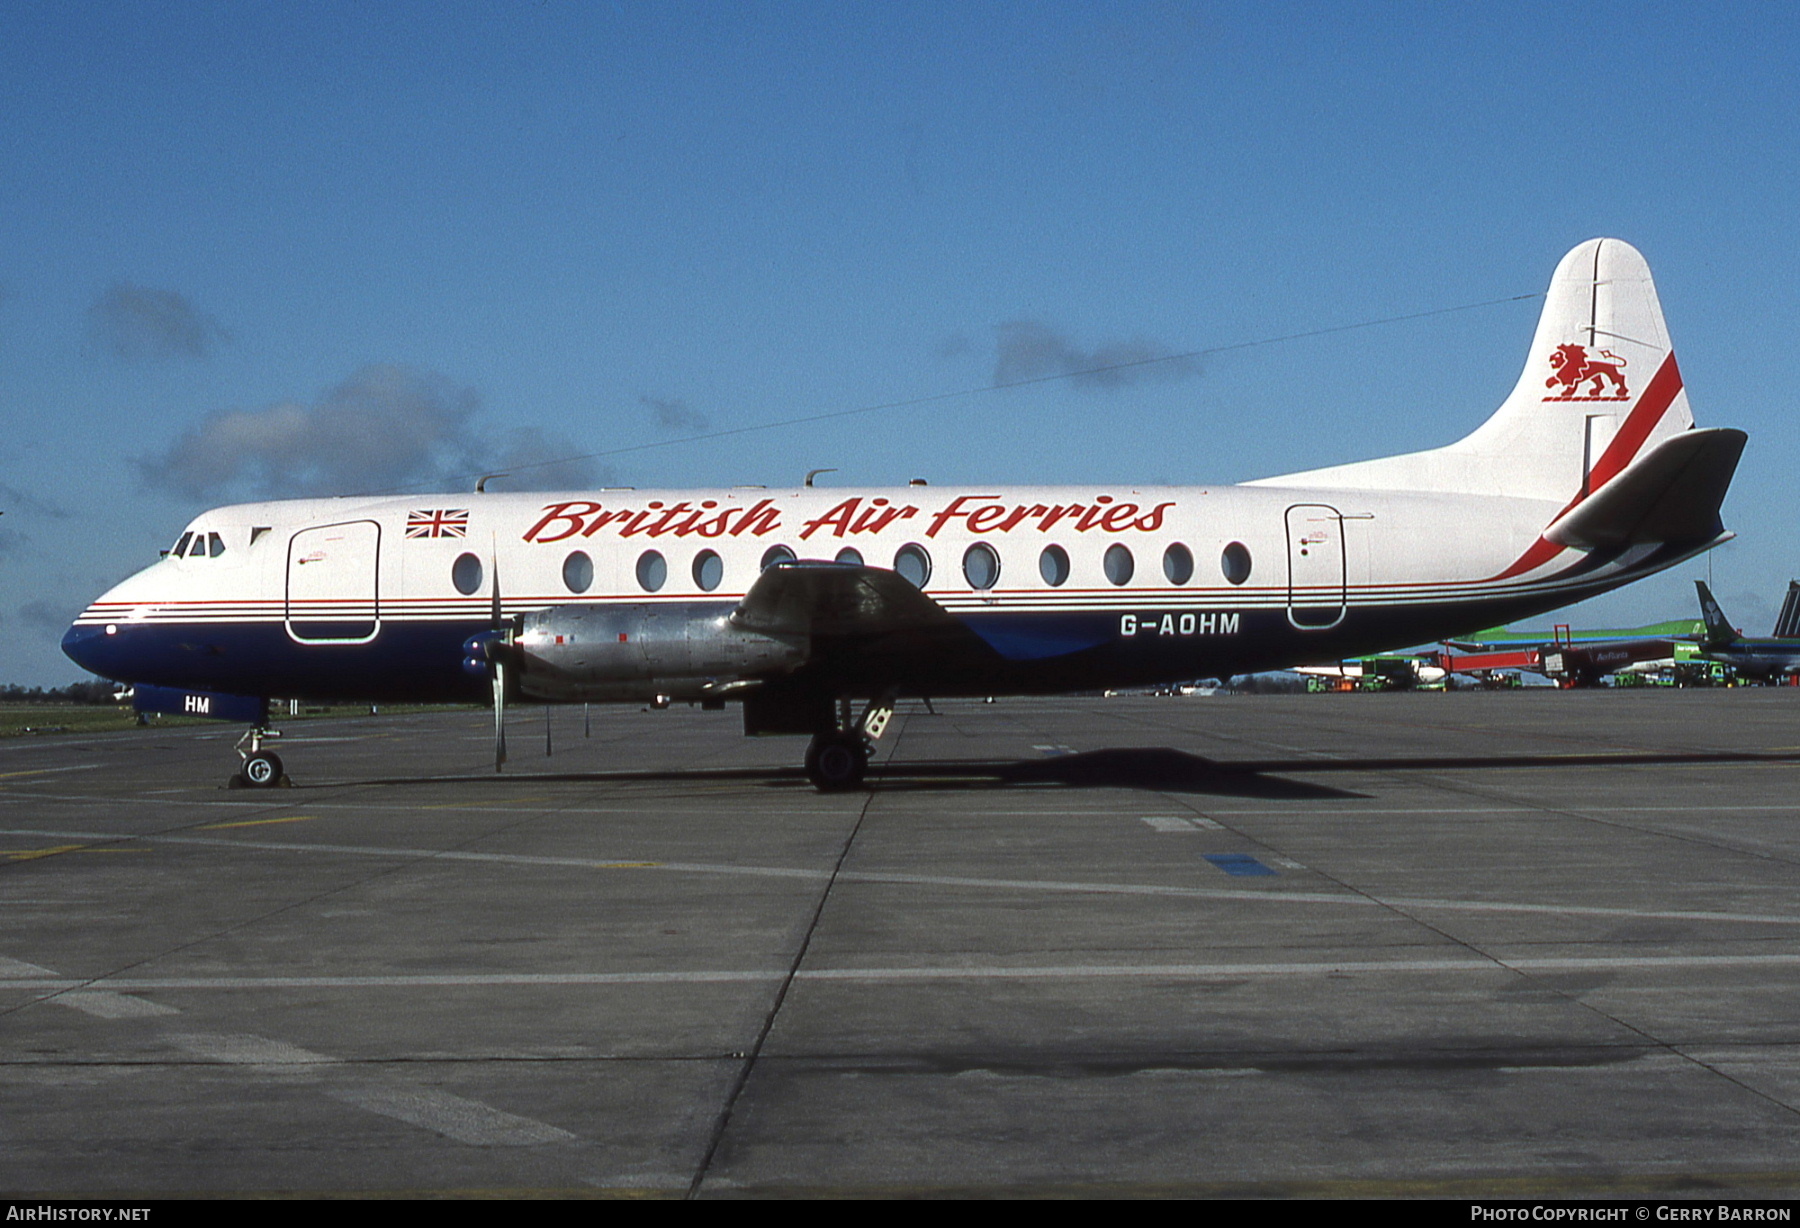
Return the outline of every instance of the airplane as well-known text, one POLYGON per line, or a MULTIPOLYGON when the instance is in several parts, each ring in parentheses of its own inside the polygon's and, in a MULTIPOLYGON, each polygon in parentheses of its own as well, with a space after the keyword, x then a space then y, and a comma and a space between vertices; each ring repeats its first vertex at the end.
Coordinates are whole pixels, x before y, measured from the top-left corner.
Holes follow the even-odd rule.
POLYGON ((1782 676, 1800 673, 1800 640, 1795 634, 1800 628, 1800 584, 1791 581, 1783 609, 1777 620, 1773 636, 1766 638, 1744 637, 1730 624, 1705 582, 1696 580, 1696 587, 1703 615, 1705 630, 1699 646, 1700 655, 1709 660, 1726 664, 1740 675, 1768 682, 1778 682, 1782 676))
POLYGON ((1381 654, 1345 660, 1334 664, 1300 666, 1295 670, 1309 680, 1309 688, 1347 690, 1408 690, 1418 688, 1442 688, 1449 677, 1436 652, 1381 654))
POLYGON ((1612 629, 1573 629, 1567 624, 1558 624, 1547 630, 1500 627, 1443 640, 1448 647, 1467 652, 1496 651, 1539 647, 1554 644, 1578 647, 1624 641, 1658 639, 1681 639, 1696 640, 1705 632, 1702 619, 1674 619, 1637 627, 1612 629))
POLYGON ((1480 673, 1498 669, 1523 670, 1542 674, 1567 688, 1597 687, 1607 676, 1631 673, 1658 673, 1697 660, 1696 643, 1705 625, 1698 620, 1671 620, 1635 628, 1573 631, 1567 624, 1558 624, 1550 631, 1499 628, 1446 640, 1445 663, 1457 672, 1480 673))
MULTIPOLYGON (((76 664, 134 687, 141 709, 199 712, 248 724, 236 785, 279 785, 283 764, 267 747, 269 697, 492 704, 496 771, 505 763, 505 707, 512 701, 741 704, 744 733, 809 735, 805 772, 819 790, 855 788, 899 698, 1048 694, 1136 687, 1320 663, 1433 641, 1563 606, 1661 571, 1730 538, 1719 513, 1747 437, 1735 428, 1696 429, 1647 264, 1630 244, 1604 237, 1579 244, 1556 267, 1521 377, 1495 414, 1463 439, 1435 449, 1222 486, 896 487, 849 489, 607 490, 318 498, 226 506, 196 516, 163 558, 101 595, 75 619, 62 644, 76 664)), ((1396 369, 1395 394, 1415 399, 1423 389, 1415 365, 1396 369)))

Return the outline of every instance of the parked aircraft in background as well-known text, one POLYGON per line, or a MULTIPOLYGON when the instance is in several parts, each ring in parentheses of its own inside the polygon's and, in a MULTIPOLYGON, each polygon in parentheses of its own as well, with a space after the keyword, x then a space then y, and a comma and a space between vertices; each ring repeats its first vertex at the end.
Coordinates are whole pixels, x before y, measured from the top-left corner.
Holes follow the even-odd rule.
POLYGON ((1307 677, 1312 688, 1332 690, 1406 690, 1424 687, 1441 689, 1449 676, 1439 659, 1439 653, 1380 654, 1351 659, 1329 665, 1301 666, 1295 671, 1307 677))
POLYGON ((1576 647, 1636 640, 1687 640, 1696 642, 1704 634, 1705 626, 1703 619, 1676 619, 1630 628, 1604 629, 1578 629, 1566 624, 1557 624, 1549 629, 1500 627, 1444 640, 1445 646, 1465 652, 1480 652, 1539 647, 1553 644, 1576 647))
MULTIPOLYGON (((166 557, 97 598, 63 638, 67 655, 95 673, 136 684, 139 701, 251 722, 243 780, 277 784, 282 764, 262 744, 269 696, 436 702, 487 698, 494 710, 496 767, 503 761, 507 701, 741 704, 746 734, 810 734, 806 769, 821 789, 855 786, 899 696, 1035 694, 1131 687, 1323 662, 1431 641, 1566 605, 1662 570, 1727 539, 1719 511, 1746 439, 1737 429, 1696 429, 1649 271, 1637 250, 1613 238, 1578 245, 1557 267, 1519 382, 1495 414, 1463 440, 1432 450, 1225 486, 899 487, 847 490, 594 491, 315 499, 225 506, 195 518, 166 557)), ((1428 389, 1410 380, 1394 392, 1416 401, 1428 389)))
POLYGON ((1697 658, 1696 643, 1704 627, 1699 620, 1672 620, 1633 629, 1576 630, 1562 623, 1549 630, 1500 628, 1447 640, 1442 664, 1453 672, 1482 675, 1498 670, 1521 670, 1541 674, 1567 687, 1599 686, 1606 677, 1620 672, 1655 673, 1697 658))
POLYGON ((1704 581, 1695 581, 1704 620, 1704 631, 1700 643, 1700 654, 1707 659, 1725 664, 1741 676, 1768 682, 1778 681, 1785 675, 1800 673, 1800 620, 1800 583, 1791 581, 1785 602, 1770 638, 1745 637, 1730 624, 1704 581))

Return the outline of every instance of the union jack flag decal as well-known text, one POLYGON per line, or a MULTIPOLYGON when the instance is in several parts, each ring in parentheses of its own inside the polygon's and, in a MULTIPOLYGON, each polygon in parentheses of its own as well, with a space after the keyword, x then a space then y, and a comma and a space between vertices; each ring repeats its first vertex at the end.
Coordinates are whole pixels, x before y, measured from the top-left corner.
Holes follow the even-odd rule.
POLYGON ((450 537, 461 538, 466 536, 469 513, 467 509, 410 511, 406 527, 406 538, 441 538, 450 537))

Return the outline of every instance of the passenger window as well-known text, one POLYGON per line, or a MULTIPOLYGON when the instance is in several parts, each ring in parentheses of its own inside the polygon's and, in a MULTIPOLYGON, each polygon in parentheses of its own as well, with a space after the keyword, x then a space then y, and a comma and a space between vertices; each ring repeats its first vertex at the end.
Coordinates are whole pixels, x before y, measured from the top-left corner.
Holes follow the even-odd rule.
POLYGON ((452 581, 457 591, 465 595, 473 595, 480 589, 483 577, 483 567, 478 557, 471 553, 463 553, 454 561, 452 569, 452 581))
POLYGON ((993 547, 978 541, 966 550, 963 560, 963 572, 972 589, 983 590, 991 589, 996 584, 1000 571, 1000 560, 993 547))
POLYGON ((636 576, 641 588, 648 592, 658 592, 665 584, 667 577, 667 562, 659 552, 652 550, 641 555, 636 565, 636 576))
POLYGON ((1192 553, 1184 544, 1176 543, 1171 545, 1164 551, 1163 568, 1166 577, 1173 585, 1186 585, 1192 577, 1195 569, 1192 553))
POLYGON ((916 544, 909 544, 900 548, 895 557, 894 570, 915 587, 922 590, 929 580, 931 573, 931 562, 928 554, 923 547, 916 544))
POLYGON ((861 553, 853 547, 843 547, 835 557, 835 561, 839 563, 860 566, 865 562, 861 553))
POLYGON ((1070 575, 1070 561, 1065 549, 1056 545, 1049 545, 1040 554, 1040 575, 1046 583, 1052 586, 1060 586, 1066 582, 1070 575))
POLYGON ((779 562, 793 561, 796 557, 794 551, 785 545, 774 545, 762 557, 759 570, 765 570, 779 562))
POLYGON ((1103 557, 1103 566, 1106 577, 1112 584, 1122 586, 1130 581, 1134 573, 1135 566, 1133 557, 1129 549, 1122 544, 1114 544, 1108 548, 1103 557))
POLYGON ((720 555, 710 550, 703 550, 694 559, 692 570, 695 583, 702 591, 711 592, 717 589, 723 581, 723 563, 720 555))
POLYGON ((562 572, 565 587, 572 593, 578 594, 587 592, 593 583, 594 569, 591 558, 585 552, 577 551, 571 553, 564 561, 562 572))
POLYGON ((1252 572, 1252 559, 1249 551, 1242 543, 1234 541, 1225 547, 1221 559, 1221 572, 1232 585, 1241 585, 1247 581, 1252 572))

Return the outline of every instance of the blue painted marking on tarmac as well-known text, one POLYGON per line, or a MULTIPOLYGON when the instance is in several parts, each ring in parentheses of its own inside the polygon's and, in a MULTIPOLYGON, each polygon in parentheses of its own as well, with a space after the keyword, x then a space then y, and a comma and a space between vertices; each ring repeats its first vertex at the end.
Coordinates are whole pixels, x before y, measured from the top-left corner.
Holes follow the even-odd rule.
POLYGON ((1274 876, 1277 872, 1250 855, 1244 854, 1206 854, 1204 859, 1226 874, 1233 876, 1274 876))

